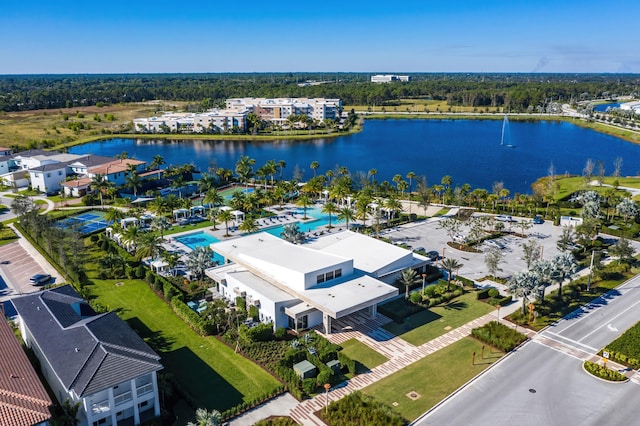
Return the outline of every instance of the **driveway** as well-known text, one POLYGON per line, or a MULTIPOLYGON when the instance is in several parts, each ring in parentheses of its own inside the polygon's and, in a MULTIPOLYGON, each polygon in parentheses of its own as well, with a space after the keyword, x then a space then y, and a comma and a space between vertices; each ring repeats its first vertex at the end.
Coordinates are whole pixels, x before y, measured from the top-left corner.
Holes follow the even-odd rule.
POLYGON ((28 279, 32 276, 39 273, 46 273, 51 274, 54 278, 49 284, 63 281, 55 269, 45 261, 39 253, 33 254, 29 248, 25 248, 21 243, 23 241, 17 241, 0 247, 0 277, 3 279, 0 282, 0 302, 17 295, 39 291, 41 287, 31 285, 28 279))

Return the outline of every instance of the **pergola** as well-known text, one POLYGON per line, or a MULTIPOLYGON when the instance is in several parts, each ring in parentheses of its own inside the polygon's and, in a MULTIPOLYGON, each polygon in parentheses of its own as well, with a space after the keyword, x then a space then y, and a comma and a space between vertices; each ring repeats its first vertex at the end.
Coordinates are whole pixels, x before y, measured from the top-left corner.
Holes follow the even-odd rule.
POLYGON ((190 217, 191 213, 189 209, 178 209, 173 211, 173 215, 175 220, 186 219, 190 217))

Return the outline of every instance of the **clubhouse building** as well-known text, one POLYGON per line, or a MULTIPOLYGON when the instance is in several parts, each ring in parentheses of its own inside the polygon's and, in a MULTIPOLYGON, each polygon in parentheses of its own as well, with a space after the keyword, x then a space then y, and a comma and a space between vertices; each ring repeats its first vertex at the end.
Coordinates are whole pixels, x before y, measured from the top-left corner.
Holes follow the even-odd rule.
POLYGON ((395 298, 399 293, 398 288, 392 285, 404 269, 410 268, 423 272, 429 260, 410 251, 349 230, 325 235, 303 245, 295 245, 265 232, 213 244, 211 248, 226 259, 224 265, 207 270, 206 274, 216 282, 218 292, 224 297, 232 301, 239 297, 245 298, 247 304, 259 307, 260 321, 273 323, 275 328, 286 327, 296 330, 301 330, 322 324, 325 333, 331 333, 331 320, 342 318, 359 311, 365 310, 374 318, 377 314, 377 305, 395 298))

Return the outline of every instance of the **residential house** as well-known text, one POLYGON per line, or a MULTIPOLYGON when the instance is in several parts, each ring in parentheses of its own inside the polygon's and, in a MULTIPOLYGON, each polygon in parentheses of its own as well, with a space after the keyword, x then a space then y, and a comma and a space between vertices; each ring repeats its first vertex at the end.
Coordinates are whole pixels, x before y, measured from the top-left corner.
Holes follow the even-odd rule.
POLYGON ((5 318, 0 305, 0 426, 46 426, 51 416, 50 409, 52 402, 37 374, 5 318))
POLYGON ((64 286, 15 298, 12 302, 18 314, 18 322, 22 336, 27 346, 31 348, 41 364, 42 373, 60 403, 68 399, 72 403, 80 403, 78 417, 80 426, 137 424, 160 414, 158 387, 156 373, 162 369, 159 356, 124 322, 114 312, 98 314, 69 286, 64 286))

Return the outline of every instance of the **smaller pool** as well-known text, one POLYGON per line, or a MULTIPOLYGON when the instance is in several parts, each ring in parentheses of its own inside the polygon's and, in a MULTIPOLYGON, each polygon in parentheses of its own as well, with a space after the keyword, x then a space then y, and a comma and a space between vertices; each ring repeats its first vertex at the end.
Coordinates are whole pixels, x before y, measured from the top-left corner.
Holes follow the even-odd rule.
MULTIPOLYGON (((203 231, 198 232, 184 235, 183 236, 175 237, 175 240, 183 244, 193 250, 198 247, 205 246, 210 246, 210 244, 216 243, 220 241, 220 240, 213 236, 203 231)), ((217 264, 222 265, 224 262, 224 258, 217 253, 214 253, 213 259, 217 264)))
POLYGON ((197 247, 202 246, 208 246, 213 243, 219 242, 220 240, 213 236, 203 231, 184 235, 183 236, 175 237, 175 240, 185 245, 193 250, 197 247))

